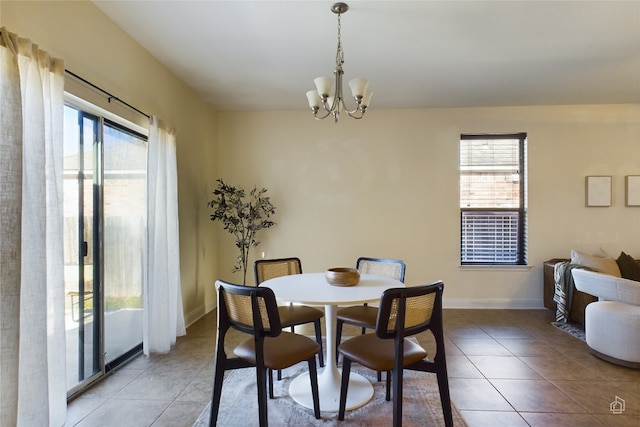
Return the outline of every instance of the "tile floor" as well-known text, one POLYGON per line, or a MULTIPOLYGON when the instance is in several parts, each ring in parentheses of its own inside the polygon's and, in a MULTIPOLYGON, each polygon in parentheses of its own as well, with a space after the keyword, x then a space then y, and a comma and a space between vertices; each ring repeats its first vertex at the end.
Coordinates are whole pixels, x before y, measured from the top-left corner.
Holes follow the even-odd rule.
MULTIPOLYGON (((469 426, 517 426, 640 426, 640 372, 610 364, 590 355, 585 343, 551 326, 553 312, 546 310, 469 310, 447 309, 445 313, 445 333, 450 386, 452 400, 469 426), (613 415, 609 407, 616 397, 625 401, 625 412, 613 415)), ((213 311, 188 328, 187 336, 180 338, 170 354, 148 357, 140 356, 123 367, 70 403, 67 418, 67 426, 95 427, 191 426, 210 399, 216 320, 213 311)), ((428 335, 418 337, 428 349, 434 344, 428 335)), ((347 335, 358 332, 344 328, 347 335)))

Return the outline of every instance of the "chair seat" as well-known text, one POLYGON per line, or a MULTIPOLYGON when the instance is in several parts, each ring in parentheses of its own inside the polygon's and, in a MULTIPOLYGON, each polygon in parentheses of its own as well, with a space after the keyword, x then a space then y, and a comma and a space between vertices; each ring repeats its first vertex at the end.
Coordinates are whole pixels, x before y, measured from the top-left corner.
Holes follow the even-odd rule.
POLYGON ((312 307, 301 305, 284 305, 278 307, 281 322, 283 328, 294 325, 298 325, 315 321, 322 318, 324 315, 323 311, 312 307))
POLYGON ((378 308, 370 306, 360 305, 358 306, 354 306, 342 308, 337 311, 337 319, 353 325, 364 327, 374 328, 376 324, 378 313, 378 308))
MULTIPOLYGON (((264 364, 266 368, 277 370, 284 369, 305 360, 313 357, 319 352, 320 348, 319 344, 313 340, 307 337, 293 333, 283 331, 276 337, 265 337, 264 346, 264 364)), ((257 364, 254 338, 250 338, 238 345, 234 350, 235 355, 254 364, 257 364)))
MULTIPOLYGON (((360 335, 343 342, 339 347, 339 352, 344 356, 359 364, 376 371, 390 371, 394 368, 395 352, 395 345, 393 339, 381 339, 372 333, 370 334, 360 335)), ((419 361, 427 357, 427 353, 415 340, 405 339, 404 345, 403 367, 419 361)))

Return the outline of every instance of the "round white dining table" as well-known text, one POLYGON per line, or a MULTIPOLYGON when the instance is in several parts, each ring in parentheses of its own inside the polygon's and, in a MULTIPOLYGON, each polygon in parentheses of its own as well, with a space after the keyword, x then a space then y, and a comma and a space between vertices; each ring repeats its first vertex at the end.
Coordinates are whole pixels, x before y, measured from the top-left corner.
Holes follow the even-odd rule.
MULTIPOLYGON (((324 306, 326 329, 326 366, 318 376, 319 398, 321 411, 338 412, 341 380, 341 371, 338 369, 335 356, 336 352, 336 314, 338 305, 354 305, 378 301, 386 289, 405 286, 401 281, 381 276, 362 275, 357 285, 348 287, 334 286, 328 283, 324 273, 305 273, 293 275, 287 275, 263 281, 260 286, 271 288, 279 301, 319 306, 324 306)), ((366 378, 351 371, 346 407, 348 411, 365 405, 373 397, 373 386, 366 378)), ((294 400, 305 407, 314 408, 307 372, 295 378, 290 384, 289 393, 294 400)))

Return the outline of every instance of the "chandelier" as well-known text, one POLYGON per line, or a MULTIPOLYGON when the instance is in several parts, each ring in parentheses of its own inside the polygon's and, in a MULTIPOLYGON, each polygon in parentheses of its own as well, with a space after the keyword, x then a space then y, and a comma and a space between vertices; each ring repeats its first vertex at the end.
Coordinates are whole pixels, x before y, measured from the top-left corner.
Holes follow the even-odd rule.
POLYGON ((340 2, 335 4, 331 7, 331 11, 337 15, 337 32, 338 36, 336 58, 336 63, 334 72, 335 78, 335 88, 334 85, 334 79, 330 77, 317 77, 314 81, 317 90, 311 90, 306 93, 310 107, 316 119, 321 120, 331 115, 336 123, 338 122, 340 113, 342 111, 346 112, 351 118, 360 119, 364 116, 372 95, 372 91, 367 91, 368 80, 363 78, 355 78, 349 81, 349 85, 356 105, 353 110, 349 110, 346 105, 343 96, 342 83, 343 73, 344 55, 341 43, 341 14, 345 13, 350 7, 345 3, 340 2))

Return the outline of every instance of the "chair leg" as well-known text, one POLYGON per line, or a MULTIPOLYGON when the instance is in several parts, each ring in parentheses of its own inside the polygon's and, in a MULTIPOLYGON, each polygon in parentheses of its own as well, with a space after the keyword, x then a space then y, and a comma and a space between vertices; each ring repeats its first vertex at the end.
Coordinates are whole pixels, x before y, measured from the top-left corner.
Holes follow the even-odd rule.
POLYGON ((268 373, 268 379, 267 377, 268 384, 269 398, 272 399, 274 398, 273 378, 273 371, 272 369, 268 369, 267 375, 268 373))
POLYGON ((393 427, 402 427, 402 403, 403 395, 402 391, 403 383, 403 369, 402 368, 398 369, 394 369, 392 374, 393 390, 393 427))
POLYGON ((225 369, 227 362, 227 356, 224 349, 224 340, 229 327, 228 323, 220 322, 218 325, 218 335, 216 343, 216 350, 214 366, 214 382, 213 386, 209 426, 216 426, 219 413, 220 400, 224 377, 225 369))
POLYGON ((386 401, 390 401, 391 399, 391 391, 392 375, 392 371, 387 371, 386 374, 386 396, 385 394, 386 401))
MULTIPOLYGON (((273 372, 270 368, 269 370, 270 374, 271 374, 269 378, 271 379, 269 380, 272 384, 273 380, 273 372)), ((281 380, 281 370, 278 370, 277 373, 277 379, 278 381, 281 380)))
POLYGON ((338 349, 341 342, 342 331, 343 329, 343 324, 344 322, 339 319, 338 318, 336 325, 336 336, 335 355, 336 363, 338 363, 339 355, 339 353, 338 349))
POLYGON ((444 369, 440 369, 436 372, 441 402, 446 427, 453 427, 453 419, 452 412, 449 389, 447 372, 445 367, 444 369))
POLYGON ((308 361, 309 373, 310 382, 314 409, 314 415, 316 419, 320 419, 320 411, 319 396, 318 385, 317 368, 316 364, 315 357, 311 357, 308 361))
POLYGON ((325 367, 323 356, 323 352, 322 333, 320 319, 318 319, 314 321, 316 340, 317 342, 320 346, 320 350, 318 354, 319 363, 321 367, 325 367))
POLYGON ((257 385, 259 413, 259 427, 268 427, 267 399, 267 380, 266 371, 268 370, 263 367, 257 366, 256 367, 257 385))
POLYGON ((349 381, 351 364, 351 360, 345 357, 343 357, 342 375, 339 406, 338 419, 342 421, 344 418, 346 407, 346 403, 349 381))
MULTIPOLYGON (((278 381, 282 380, 282 374, 281 370, 277 370, 277 379, 278 381)), ((294 326, 293 324, 290 328, 290 332, 295 334, 294 329, 295 326, 294 326)))
POLYGON ((219 410, 222 386, 224 378, 224 371, 225 373, 224 364, 224 357, 219 354, 216 357, 216 363, 214 375, 214 381, 212 395, 211 406, 210 419, 209 426, 216 426, 219 410))
POLYGON ((453 426, 453 420, 449 389, 445 347, 444 342, 444 335, 441 325, 437 330, 432 330, 436 339, 437 347, 433 363, 435 364, 435 371, 437 378, 438 385, 442 408, 446 427, 450 427, 453 426))

